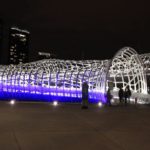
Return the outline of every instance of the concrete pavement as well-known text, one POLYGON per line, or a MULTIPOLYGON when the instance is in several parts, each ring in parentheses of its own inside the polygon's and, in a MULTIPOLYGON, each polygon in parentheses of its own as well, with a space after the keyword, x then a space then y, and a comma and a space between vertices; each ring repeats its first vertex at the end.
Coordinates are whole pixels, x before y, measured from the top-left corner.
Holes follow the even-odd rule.
POLYGON ((85 110, 81 109, 81 106, 76 104, 75 105, 69 104, 61 104, 57 107, 52 106, 51 104, 45 103, 18 103, 12 106, 5 102, 0 102, 0 150, 67 150, 150 150, 150 106, 138 105, 136 108, 134 105, 122 106, 105 107, 99 108, 94 105, 90 105, 89 109, 85 110))

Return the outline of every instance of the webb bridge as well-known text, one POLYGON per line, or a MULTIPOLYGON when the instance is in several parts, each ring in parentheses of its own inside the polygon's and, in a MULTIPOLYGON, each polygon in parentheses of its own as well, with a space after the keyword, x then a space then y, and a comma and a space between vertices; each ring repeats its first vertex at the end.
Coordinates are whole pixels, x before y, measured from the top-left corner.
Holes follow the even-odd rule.
POLYGON ((89 86, 89 101, 92 103, 96 103, 100 101, 106 103, 105 94, 108 88, 109 83, 113 83, 113 87, 112 91, 115 97, 117 92, 120 86, 122 86, 124 90, 128 85, 129 86, 134 96, 138 96, 142 98, 147 97, 148 89, 147 82, 147 78, 149 78, 150 72, 150 54, 144 54, 140 55, 132 48, 128 47, 124 47, 117 52, 112 59, 108 60, 87 60, 81 61, 69 60, 49 59, 23 64, 6 66, 2 65, 0 67, 0 99, 4 100, 13 99, 31 101, 52 101, 57 100, 60 102, 81 102, 82 92, 82 86, 83 82, 87 82, 89 86))

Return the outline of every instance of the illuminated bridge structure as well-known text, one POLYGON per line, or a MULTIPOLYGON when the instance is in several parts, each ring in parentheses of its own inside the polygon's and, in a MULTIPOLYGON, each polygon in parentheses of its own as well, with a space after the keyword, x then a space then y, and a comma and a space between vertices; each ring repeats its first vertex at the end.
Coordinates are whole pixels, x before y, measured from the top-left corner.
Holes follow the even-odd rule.
POLYGON ((61 102, 81 102, 82 94, 82 83, 87 82, 89 86, 89 101, 94 103, 101 101, 104 103, 106 102, 105 95, 108 88, 108 82, 112 82, 114 85, 113 92, 118 91, 118 87, 121 86, 125 89, 128 85, 133 93, 147 94, 147 83, 146 74, 149 70, 150 66, 150 55, 138 55, 136 51, 129 47, 124 47, 116 53, 112 60, 89 60, 81 61, 67 60, 51 59, 38 61, 24 64, 4 66, 0 66, 0 99, 11 99, 13 98, 18 100, 41 101, 52 101, 57 100, 61 102))

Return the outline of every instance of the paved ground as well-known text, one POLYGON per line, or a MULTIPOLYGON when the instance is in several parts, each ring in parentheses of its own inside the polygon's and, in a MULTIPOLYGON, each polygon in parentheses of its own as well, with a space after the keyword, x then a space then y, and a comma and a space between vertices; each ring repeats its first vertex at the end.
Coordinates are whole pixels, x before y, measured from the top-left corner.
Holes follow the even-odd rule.
POLYGON ((98 108, 97 106, 91 106, 86 110, 82 110, 80 105, 63 104, 57 107, 53 107, 52 105, 44 103, 18 103, 14 106, 10 106, 7 102, 0 102, 0 150, 150 150, 150 106, 119 106, 98 108))

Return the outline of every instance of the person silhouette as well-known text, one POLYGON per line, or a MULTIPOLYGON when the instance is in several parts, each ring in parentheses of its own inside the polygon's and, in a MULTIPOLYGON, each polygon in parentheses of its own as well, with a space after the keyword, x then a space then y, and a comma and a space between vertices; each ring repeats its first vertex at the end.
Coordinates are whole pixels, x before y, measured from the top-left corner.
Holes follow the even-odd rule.
POLYGON ((88 107, 88 99, 89 95, 88 90, 89 87, 87 82, 84 82, 82 85, 82 107, 83 109, 87 109, 88 107))
POLYGON ((129 87, 128 88, 127 86, 124 93, 125 103, 126 105, 127 103, 127 99, 130 103, 131 91, 129 87))
POLYGON ((120 103, 122 103, 124 96, 124 92, 121 86, 118 92, 118 95, 120 103))
POLYGON ((110 88, 108 88, 108 90, 106 94, 107 99, 107 103, 110 107, 111 106, 111 102, 112 96, 110 88))

